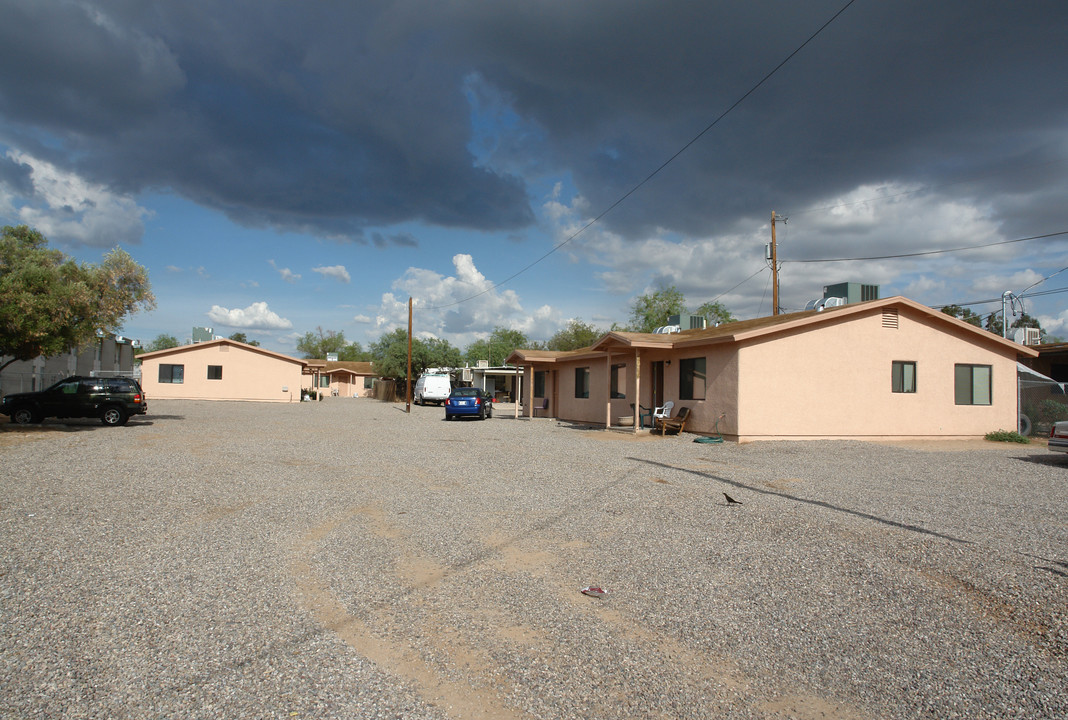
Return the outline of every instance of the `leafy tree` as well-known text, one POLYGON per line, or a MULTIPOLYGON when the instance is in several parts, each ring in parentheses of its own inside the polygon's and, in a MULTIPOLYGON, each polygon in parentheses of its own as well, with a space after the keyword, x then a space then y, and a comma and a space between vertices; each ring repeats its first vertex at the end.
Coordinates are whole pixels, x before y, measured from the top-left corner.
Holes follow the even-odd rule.
POLYGON ((733 315, 725 306, 718 302, 710 301, 703 304, 696 309, 693 314, 700 315, 705 317, 709 325, 714 325, 718 323, 736 322, 736 318, 733 315))
POLYGON ((571 320, 567 327, 554 334, 545 344, 545 349, 557 351, 564 351, 573 350, 589 346, 596 342, 605 332, 576 318, 571 320))
POLYGON ((0 356, 9 356, 0 369, 17 360, 28 360, 38 356, 53 356, 95 341, 97 331, 117 332, 126 316, 139 310, 150 310, 156 306, 145 269, 118 247, 108 253, 100 265, 79 264, 59 251, 47 248, 47 240, 37 231, 23 225, 15 227, 6 226, 0 230, 0 356))
POLYGON ((432 338, 420 341, 426 348, 427 367, 445 367, 454 368, 463 365, 463 355, 459 349, 453 346, 445 339, 432 338))
POLYGON ((488 338, 471 343, 467 348, 464 357, 469 364, 474 365, 480 360, 486 360, 492 366, 503 365, 505 360, 515 349, 526 347, 529 343, 527 336, 519 330, 513 330, 498 326, 492 332, 488 338))
POLYGON ((143 349, 139 354, 146 352, 152 352, 177 347, 181 344, 176 337, 166 334, 160 334, 143 349))
MULTIPOLYGON (((671 316, 686 313, 686 301, 682 292, 673 285, 637 297, 631 305, 630 323, 623 329, 614 324, 612 330, 622 329, 633 332, 651 333, 658 327, 667 325, 671 316)), ((710 325, 720 322, 734 322, 736 319, 728 309, 719 302, 709 301, 697 307, 692 314, 704 316, 710 325)))
POLYGON ((978 327, 982 327, 982 323, 981 316, 977 314, 969 308, 963 308, 958 305, 948 305, 941 308, 942 313, 958 318, 978 327))
MULTIPOLYGON (((374 364, 376 373, 382 377, 405 378, 407 374, 408 335, 406 329, 398 328, 392 332, 382 336, 369 347, 369 354, 374 364)), ((459 350, 451 345, 447 340, 434 338, 423 340, 417 337, 412 337, 412 373, 415 378, 429 367, 455 367, 462 364, 462 356, 459 350)))
POLYGON ((228 339, 256 347, 260 347, 260 342, 256 340, 249 340, 244 332, 236 332, 231 334, 228 339))
POLYGON ((631 307, 630 322, 627 329, 633 332, 652 333, 657 327, 666 325, 670 316, 685 312, 685 299, 683 293, 673 285, 666 287, 662 287, 654 292, 638 296, 633 302, 631 307))
POLYGON ((296 343, 296 349, 303 354, 306 359, 325 359, 328 353, 337 353, 339 361, 364 361, 369 359, 369 353, 365 352, 357 342, 347 343, 342 332, 330 330, 325 330, 321 327, 317 327, 316 331, 307 333, 296 343))

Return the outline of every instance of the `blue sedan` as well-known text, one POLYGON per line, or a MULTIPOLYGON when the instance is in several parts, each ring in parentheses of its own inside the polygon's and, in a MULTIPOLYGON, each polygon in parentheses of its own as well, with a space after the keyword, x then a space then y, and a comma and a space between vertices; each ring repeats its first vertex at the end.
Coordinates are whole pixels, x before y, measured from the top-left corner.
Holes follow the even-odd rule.
POLYGON ((473 387, 454 388, 445 403, 445 420, 451 420, 462 415, 471 415, 476 416, 480 419, 485 419, 492 416, 492 398, 481 389, 473 387))

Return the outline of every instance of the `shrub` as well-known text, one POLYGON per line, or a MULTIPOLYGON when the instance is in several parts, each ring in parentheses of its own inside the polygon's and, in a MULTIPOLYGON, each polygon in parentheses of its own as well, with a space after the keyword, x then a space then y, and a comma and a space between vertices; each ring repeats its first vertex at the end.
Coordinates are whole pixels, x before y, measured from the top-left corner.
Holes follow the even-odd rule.
POLYGON ((1024 444, 1029 444, 1031 440, 1015 431, 998 430, 986 434, 985 439, 989 441, 1008 442, 1012 442, 1024 444))

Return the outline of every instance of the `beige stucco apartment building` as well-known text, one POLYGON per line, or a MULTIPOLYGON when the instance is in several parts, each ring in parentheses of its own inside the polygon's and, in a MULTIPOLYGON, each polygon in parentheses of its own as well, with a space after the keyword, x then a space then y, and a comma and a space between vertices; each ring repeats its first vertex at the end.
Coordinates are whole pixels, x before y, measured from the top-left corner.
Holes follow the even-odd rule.
POLYGON ((719 433, 738 440, 841 438, 876 439, 980 437, 993 430, 1017 428, 1017 359, 1036 356, 1037 352, 902 297, 892 298, 724 324, 718 327, 667 334, 610 332, 589 348, 568 352, 516 350, 507 362, 524 367, 524 382, 525 414, 607 425, 631 424, 636 431, 650 408, 670 401, 691 411, 686 430, 706 434, 719 433))
POLYGON ((364 361, 315 361, 308 361, 310 369, 317 372, 316 388, 326 396, 354 398, 373 396, 376 377, 373 367, 373 363, 364 361))
POLYGON ((286 402, 300 401, 302 384, 310 388, 315 380, 308 362, 228 339, 220 339, 201 343, 146 353, 138 356, 142 363, 142 386, 149 399, 199 399, 286 402))

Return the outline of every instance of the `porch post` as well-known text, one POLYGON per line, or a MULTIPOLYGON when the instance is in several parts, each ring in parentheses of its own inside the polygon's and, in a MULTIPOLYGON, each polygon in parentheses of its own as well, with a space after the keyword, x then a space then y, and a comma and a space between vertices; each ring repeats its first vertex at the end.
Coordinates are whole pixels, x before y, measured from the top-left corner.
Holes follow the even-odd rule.
POLYGON ((517 368, 516 375, 513 375, 513 384, 516 396, 515 399, 515 404, 514 417, 519 418, 519 410, 522 399, 522 380, 525 379, 525 368, 517 368))
POLYGON ((641 356, 640 349, 635 349, 634 378, 634 402, 633 430, 636 435, 639 431, 639 425, 641 413, 640 404, 640 400, 641 356))
POLYGON ((523 382, 528 386, 528 396, 529 400, 526 409, 526 414, 528 418, 533 418, 534 409, 533 406, 533 388, 534 366, 531 365, 524 368, 524 377, 523 382))
POLYGON ((606 350, 606 425, 605 430, 608 431, 611 427, 611 411, 612 407, 611 388, 611 372, 612 368, 611 363, 611 352, 606 350))

